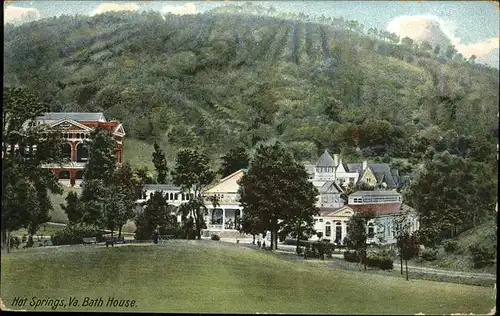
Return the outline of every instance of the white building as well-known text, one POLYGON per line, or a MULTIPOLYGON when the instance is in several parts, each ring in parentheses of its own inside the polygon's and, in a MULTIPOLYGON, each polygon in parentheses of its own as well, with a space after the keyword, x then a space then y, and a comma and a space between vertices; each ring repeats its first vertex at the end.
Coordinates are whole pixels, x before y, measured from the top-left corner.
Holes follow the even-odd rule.
MULTIPOLYGON (((410 207, 402 203, 402 196, 398 192, 389 190, 359 191, 349 194, 348 201, 348 205, 338 208, 320 208, 320 215, 314 218, 315 224, 314 229, 323 235, 322 239, 328 239, 337 244, 344 244, 348 229, 348 222, 351 216, 356 212, 371 212, 376 214, 376 218, 368 223, 367 229, 368 237, 368 243, 394 244, 396 242, 395 235, 395 219, 400 216, 407 213, 409 222, 409 231, 412 233, 419 229, 419 225, 417 213, 410 207)), ((319 237, 313 236, 313 240, 319 237)))
MULTIPOLYGON (((238 190, 239 188, 237 182, 248 170, 242 169, 222 179, 217 183, 205 189, 203 194, 205 198, 205 205, 208 211, 204 213, 204 217, 207 229, 203 230, 202 234, 207 237, 213 234, 217 234, 221 237, 233 237, 241 235, 238 230, 243 213, 243 209, 239 202, 238 190), (210 196, 217 196, 219 205, 213 206, 213 204, 209 199, 210 196)), ((181 188, 173 185, 155 184, 145 185, 145 192, 141 199, 136 200, 136 211, 141 212, 144 208, 147 201, 155 191, 159 191, 166 196, 167 202, 171 205, 177 207, 193 198, 193 194, 183 193, 181 188)), ((179 223, 181 221, 181 214, 176 214, 179 223)))

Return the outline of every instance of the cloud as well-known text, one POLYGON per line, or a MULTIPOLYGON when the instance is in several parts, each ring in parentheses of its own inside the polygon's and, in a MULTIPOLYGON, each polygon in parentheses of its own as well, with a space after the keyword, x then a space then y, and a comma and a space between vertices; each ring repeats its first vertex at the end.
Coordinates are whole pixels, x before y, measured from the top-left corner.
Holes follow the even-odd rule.
POLYGON ((425 41, 429 42, 433 46, 438 45, 442 46, 453 45, 464 57, 468 58, 474 54, 477 58, 477 62, 488 64, 498 68, 499 54, 499 37, 497 37, 469 44, 462 43, 461 39, 455 36, 453 24, 451 21, 445 21, 435 16, 429 15, 422 15, 420 16, 401 16, 394 19, 388 23, 387 30, 397 34, 401 37, 409 37, 420 42, 425 41))
POLYGON ((137 11, 138 7, 138 5, 134 3, 124 3, 120 4, 112 3, 103 3, 98 6, 95 10, 93 14, 95 15, 113 11, 115 12, 122 11, 137 11))
POLYGON ((198 8, 197 10, 196 4, 191 2, 192 3, 187 3, 182 6, 167 5, 162 8, 162 13, 165 14, 169 13, 178 15, 197 14, 198 12, 198 8))
POLYGON ((40 19, 40 13, 37 9, 33 8, 28 8, 11 6, 7 6, 4 10, 4 24, 7 23, 28 22, 40 19))

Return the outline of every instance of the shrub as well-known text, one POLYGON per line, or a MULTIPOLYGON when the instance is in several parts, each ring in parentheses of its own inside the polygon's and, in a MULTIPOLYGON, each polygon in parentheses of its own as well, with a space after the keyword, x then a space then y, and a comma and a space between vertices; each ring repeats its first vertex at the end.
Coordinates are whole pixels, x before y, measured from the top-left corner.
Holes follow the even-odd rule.
POLYGON ((383 270, 392 270, 394 267, 393 261, 391 258, 387 257, 382 257, 379 263, 379 268, 383 270))
POLYGON ((304 247, 300 247, 300 245, 296 250, 297 255, 299 255, 299 256, 303 254, 304 252, 304 247))
POLYGON ((58 231, 50 237, 53 245, 69 245, 80 244, 83 242, 83 238, 90 237, 96 237, 97 242, 101 242, 103 240, 103 236, 102 231, 94 227, 88 226, 68 226, 62 230, 58 231))
POLYGON ((387 254, 383 253, 369 253, 366 257, 366 265, 369 267, 375 268, 379 268, 383 270, 392 270, 393 268, 393 261, 387 254))
POLYGON ((353 251, 345 251, 343 254, 345 260, 349 262, 359 262, 359 257, 357 253, 353 251))
POLYGON ((421 257, 421 258, 427 261, 433 261, 437 259, 437 250, 435 249, 426 249, 422 252, 421 257))
POLYGON ((447 253, 453 253, 457 251, 458 249, 458 243, 456 240, 450 239, 451 240, 447 240, 444 244, 444 248, 447 253))
MULTIPOLYGON (((286 245, 292 245, 296 246, 297 244, 297 240, 295 239, 285 239, 283 243, 286 245)), ((300 240, 299 242, 299 246, 305 246, 309 244, 310 244, 310 242, 305 240, 300 240)))
POLYGON ((219 236, 214 234, 214 235, 211 236, 211 240, 219 241, 220 239, 220 237, 219 236))
POLYGON ((474 263, 474 268, 480 268, 493 264, 496 257, 496 253, 494 249, 489 249, 485 247, 475 246, 474 245, 469 247, 470 252, 471 251, 473 263, 474 263))

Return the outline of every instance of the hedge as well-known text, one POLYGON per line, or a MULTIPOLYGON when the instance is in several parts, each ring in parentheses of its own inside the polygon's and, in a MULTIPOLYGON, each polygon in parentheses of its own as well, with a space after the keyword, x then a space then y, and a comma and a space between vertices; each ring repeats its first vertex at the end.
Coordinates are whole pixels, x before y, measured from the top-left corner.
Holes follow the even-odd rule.
POLYGON ((474 263, 474 268, 482 268, 489 265, 493 264, 496 257, 496 253, 495 249, 489 249, 485 247, 482 247, 473 245, 469 247, 470 252, 471 251, 473 263, 474 263))
POLYGON ((68 245, 83 244, 83 238, 92 237, 96 237, 96 241, 99 242, 103 241, 103 232, 97 228, 89 226, 67 226, 62 230, 58 231, 51 236, 51 240, 53 245, 68 245))
POLYGON ((457 251, 458 249, 458 243, 456 240, 450 239, 444 243, 444 248, 447 253, 453 253, 457 251))

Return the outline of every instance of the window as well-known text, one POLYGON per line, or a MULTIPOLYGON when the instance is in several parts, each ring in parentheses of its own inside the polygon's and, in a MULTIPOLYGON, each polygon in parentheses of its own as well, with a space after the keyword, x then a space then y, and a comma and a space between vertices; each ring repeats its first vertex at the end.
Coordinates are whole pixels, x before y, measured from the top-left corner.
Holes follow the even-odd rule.
POLYGON ((174 198, 173 193, 170 193, 170 200, 174 200, 174 198))
POLYGON ((373 223, 369 223, 368 226, 368 238, 374 238, 374 225, 373 223))
POLYGON ((335 231, 335 243, 339 244, 340 242, 341 244, 342 234, 342 227, 341 222, 337 222, 335 226, 336 226, 335 231))
POLYGON ((178 200, 179 198, 179 197, 178 193, 175 193, 175 200, 178 200))
POLYGON ((314 223, 317 223, 318 221, 318 219, 314 219, 314 223))
POLYGON ((325 231, 325 237, 330 237, 331 235, 331 227, 330 222, 326 222, 325 231))
POLYGON ((323 219, 319 219, 319 222, 322 223, 323 221, 323 219))

